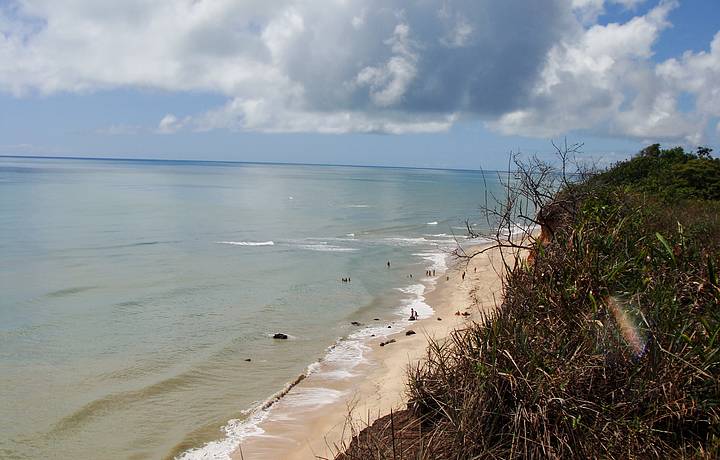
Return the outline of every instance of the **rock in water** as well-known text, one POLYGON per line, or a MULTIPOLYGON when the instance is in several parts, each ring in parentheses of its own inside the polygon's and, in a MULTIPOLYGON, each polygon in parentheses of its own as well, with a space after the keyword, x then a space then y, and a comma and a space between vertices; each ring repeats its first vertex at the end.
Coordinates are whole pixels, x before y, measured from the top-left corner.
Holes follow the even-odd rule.
POLYGON ((352 321, 351 324, 354 326, 359 326, 363 325, 361 323, 356 321, 352 321))
POLYGON ((277 333, 272 337, 275 339, 281 339, 285 340, 289 338, 288 337, 286 334, 281 333, 277 333))

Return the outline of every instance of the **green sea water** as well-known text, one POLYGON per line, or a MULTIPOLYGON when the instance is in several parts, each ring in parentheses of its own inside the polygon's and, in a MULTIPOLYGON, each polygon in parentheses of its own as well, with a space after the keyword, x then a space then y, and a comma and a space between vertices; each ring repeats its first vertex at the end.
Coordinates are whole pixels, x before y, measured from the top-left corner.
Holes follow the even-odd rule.
MULTIPOLYGON (((476 218, 486 191, 501 193, 495 173, 413 169, 193 162, 4 158, 0 162, 0 458, 46 458, 163 458, 223 437, 222 426, 279 389, 355 331, 350 321, 392 320, 411 303, 427 267, 442 268, 447 252, 462 241, 465 218, 476 218), (286 342, 271 339, 275 331, 291 335, 286 342)), ((222 458, 225 453, 217 451, 207 455, 222 458)))

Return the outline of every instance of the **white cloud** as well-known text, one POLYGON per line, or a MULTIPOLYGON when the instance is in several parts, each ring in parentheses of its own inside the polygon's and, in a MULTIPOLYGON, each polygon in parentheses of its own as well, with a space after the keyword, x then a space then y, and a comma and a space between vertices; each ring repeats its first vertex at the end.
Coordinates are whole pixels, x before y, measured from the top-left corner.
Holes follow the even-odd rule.
POLYGON ((571 7, 583 23, 590 24, 594 23, 605 11, 605 7, 606 3, 610 3, 622 5, 625 8, 630 10, 634 9, 639 5, 645 2, 647 0, 571 0, 571 7))
POLYGON ((85 93, 120 88, 150 88, 174 92, 197 91, 226 95, 228 102, 225 107, 192 116, 192 122, 165 117, 155 130, 163 134, 185 128, 204 129, 235 123, 235 129, 338 131, 380 131, 395 132, 446 129, 458 112, 493 116, 516 104, 531 87, 550 46, 561 35, 570 16, 564 0, 539 0, 528 7, 526 0, 508 0, 500 4, 492 0, 445 0, 446 18, 440 17, 435 2, 406 3, 399 0, 328 0, 313 2, 298 0, 225 0, 203 1, 189 0, 101 2, 94 0, 13 0, 0 7, 0 90, 22 97, 34 93, 80 92, 85 93), (520 39, 504 40, 505 31, 519 25, 527 30, 520 39))
MULTIPOLYGON (((673 62, 656 65, 652 63, 653 47, 663 30, 670 26, 667 18, 670 11, 678 5, 676 1, 663 1, 645 15, 635 17, 623 24, 596 25, 581 31, 576 37, 568 37, 550 50, 547 63, 527 106, 505 114, 489 124, 504 133, 540 136, 555 136, 572 129, 582 129, 641 139, 682 139, 695 143, 701 141, 704 124, 697 113, 687 114, 679 110, 678 101, 683 85, 687 86, 684 90, 700 95, 699 87, 718 90, 720 80, 704 72, 709 77, 691 88, 686 81, 684 72, 679 72, 680 64, 673 62), (666 78, 663 74, 677 75, 676 81, 666 78)), ((707 68, 707 55, 686 55, 687 60, 707 68)))
POLYGON ((373 67, 366 67, 359 72, 356 78, 357 86, 370 86, 370 98, 376 106, 383 107, 391 106, 400 101, 407 90, 409 85, 417 74, 416 64, 418 55, 412 50, 415 46, 409 37, 409 28, 407 24, 401 23, 396 26, 392 37, 385 42, 392 50, 393 54, 388 61, 381 66, 373 67))
MULTIPOLYGON (((120 88, 147 88, 173 92, 211 92, 228 98, 222 107, 184 117, 169 114, 148 130, 167 135, 184 129, 201 130, 222 129, 273 132, 434 132, 446 130, 459 118, 481 120, 503 133, 549 136, 579 129, 643 139, 658 137, 696 139, 720 114, 720 35, 716 36, 708 52, 687 53, 658 65, 653 63, 653 49, 663 31, 670 27, 668 16, 676 1, 659 0, 649 12, 622 23, 601 25, 596 22, 611 2, 633 11, 644 0, 455 0, 408 2, 397 0, 242 0, 188 0, 100 2, 93 0, 8 0, 0 6, 0 90, 21 97, 31 93, 92 92, 120 88), (689 98, 697 101, 692 112, 681 111, 680 101, 689 98)), ((105 134, 123 134, 127 126, 110 126, 105 134)))
POLYGON ((192 120, 194 130, 205 131, 220 128, 232 130, 246 130, 272 133, 277 132, 293 133, 306 132, 317 132, 327 134, 340 134, 349 132, 398 134, 409 133, 430 133, 447 131, 458 118, 456 114, 426 116, 403 113, 370 113, 346 111, 326 112, 310 112, 306 111, 290 112, 286 110, 278 110, 273 101, 263 100, 248 100, 238 98, 228 102, 225 106, 208 112, 192 120))
POLYGON ((358 30, 362 28, 365 24, 366 18, 366 10, 363 9, 358 15, 354 16, 351 20, 351 25, 352 25, 354 29, 358 30))
POLYGON ((444 45, 451 48, 465 46, 471 39, 474 28, 463 18, 458 18, 456 26, 451 30, 449 34, 441 38, 440 42, 444 45))
POLYGON ((171 134, 176 132, 180 130, 188 124, 192 120, 188 117, 181 119, 172 114, 167 114, 160 121, 156 132, 160 134, 171 134))
POLYGON ((720 32, 718 32, 711 43, 709 52, 703 51, 697 53, 687 52, 678 60, 674 58, 668 60, 657 67, 656 72, 659 77, 669 82, 673 87, 686 92, 697 95, 696 102, 696 109, 700 114, 710 116, 720 116, 720 32))

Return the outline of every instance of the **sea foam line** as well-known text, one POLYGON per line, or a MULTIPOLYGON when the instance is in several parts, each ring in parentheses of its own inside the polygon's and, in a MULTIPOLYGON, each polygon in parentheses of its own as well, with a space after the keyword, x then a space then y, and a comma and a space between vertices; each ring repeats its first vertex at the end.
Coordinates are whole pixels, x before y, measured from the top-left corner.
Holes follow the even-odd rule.
MULTIPOLYGON (((370 349, 366 342, 372 338, 381 338, 402 333, 411 323, 407 318, 413 308, 421 319, 430 318, 434 313, 434 309, 425 302, 426 285, 422 284, 413 284, 396 289, 410 296, 402 300, 395 313, 400 317, 391 323, 393 327, 388 329, 386 324, 369 326, 361 329, 338 341, 327 349, 324 357, 308 366, 305 372, 289 383, 280 391, 245 412, 251 415, 245 420, 235 419, 228 421, 223 428, 225 438, 210 442, 201 447, 189 450, 176 457, 177 460, 229 460, 243 441, 250 437, 265 435, 260 425, 271 415, 271 411, 277 402, 282 400, 299 384, 311 375, 316 374, 332 379, 343 379, 355 377, 354 368, 366 360, 364 353, 370 349), (326 365, 331 365, 332 369, 322 369, 326 365)), ((296 396, 300 398, 311 396, 312 406, 331 404, 343 395, 339 391, 323 388, 309 388, 296 396)), ((447 254, 440 252, 424 252, 415 255, 432 262, 432 266, 442 273, 447 267, 446 260, 447 254)), ((288 406, 294 407, 298 404, 305 405, 311 403, 294 397, 292 401, 288 401, 288 406)))
POLYGON ((241 246, 271 246, 275 244, 274 241, 255 242, 251 241, 219 241, 215 243, 218 244, 234 245, 241 246))
POLYGON ((318 369, 317 363, 313 363, 307 367, 306 371, 290 382, 281 390, 243 413, 250 414, 247 419, 233 419, 228 421, 222 429, 225 434, 224 438, 206 443, 201 447, 188 450, 175 457, 176 460, 231 460, 231 454, 240 446, 241 442, 249 437, 262 435, 266 432, 259 426, 268 416, 273 405, 279 401, 301 382, 318 369))

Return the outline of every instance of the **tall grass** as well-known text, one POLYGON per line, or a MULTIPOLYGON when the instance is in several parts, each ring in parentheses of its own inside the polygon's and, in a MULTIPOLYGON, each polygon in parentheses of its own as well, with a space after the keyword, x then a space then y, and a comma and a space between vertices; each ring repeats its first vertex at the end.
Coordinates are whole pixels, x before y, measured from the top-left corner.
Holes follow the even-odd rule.
POLYGON ((578 194, 569 219, 553 231, 552 241, 537 248, 533 263, 518 263, 506 277, 503 305, 484 322, 454 332, 448 340, 429 344, 426 359, 409 369, 409 408, 403 422, 383 431, 381 423, 365 433, 365 442, 358 436, 342 458, 426 458, 441 459, 542 457, 556 458, 720 458, 720 203, 712 201, 666 201, 623 187, 594 181, 566 188, 562 193, 578 194), (387 448, 390 440, 411 439, 400 453, 387 448))

